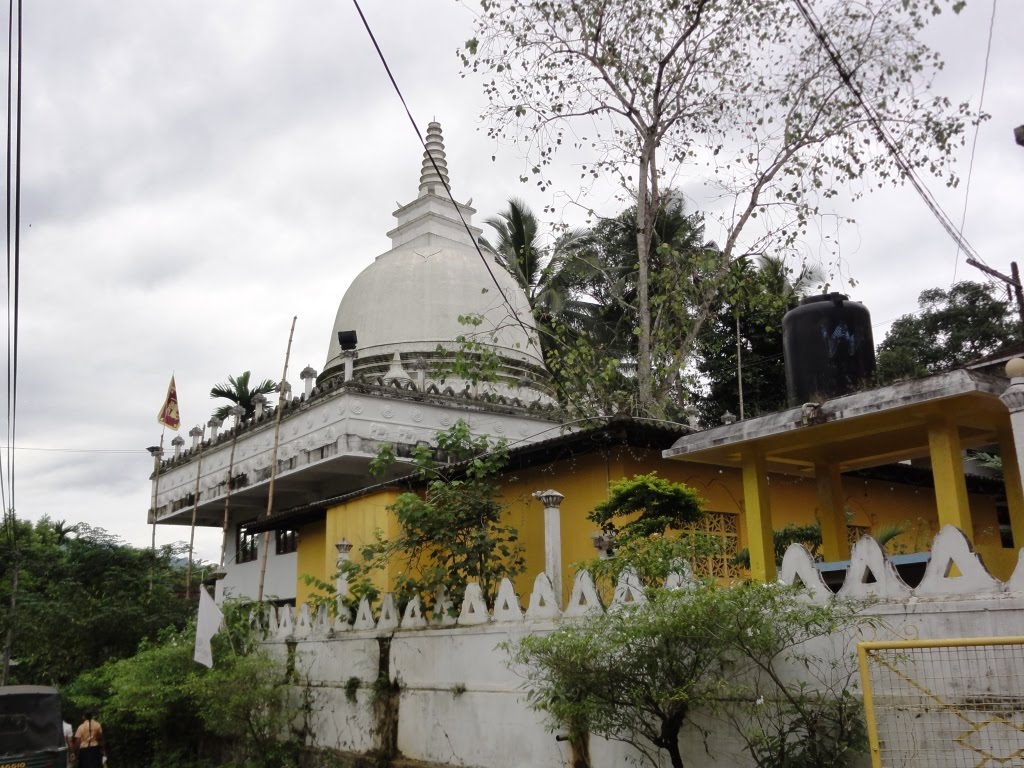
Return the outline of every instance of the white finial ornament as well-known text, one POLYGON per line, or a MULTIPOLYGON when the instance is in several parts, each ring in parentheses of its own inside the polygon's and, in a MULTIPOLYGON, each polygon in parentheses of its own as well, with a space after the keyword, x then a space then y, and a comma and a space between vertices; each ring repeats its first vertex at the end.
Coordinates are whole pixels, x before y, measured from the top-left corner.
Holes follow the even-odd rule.
POLYGON ((430 194, 445 195, 440 186, 450 189, 446 157, 443 138, 440 124, 432 121, 428 126, 424 143, 425 148, 422 165, 418 196, 423 197, 430 194))

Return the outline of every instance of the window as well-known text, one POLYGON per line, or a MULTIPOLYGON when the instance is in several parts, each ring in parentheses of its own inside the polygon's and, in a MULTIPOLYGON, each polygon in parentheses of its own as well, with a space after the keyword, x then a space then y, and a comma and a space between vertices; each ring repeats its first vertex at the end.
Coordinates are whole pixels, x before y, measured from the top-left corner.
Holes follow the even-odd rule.
POLYGON ((275 532, 276 546, 275 551, 277 555, 281 555, 291 553, 297 551, 297 546, 298 536, 296 531, 292 530, 278 530, 275 532))
POLYGON ((259 534, 248 531, 248 525, 255 521, 251 520, 240 524, 237 529, 236 542, 236 563, 242 563, 251 562, 256 560, 258 551, 258 538, 259 534))

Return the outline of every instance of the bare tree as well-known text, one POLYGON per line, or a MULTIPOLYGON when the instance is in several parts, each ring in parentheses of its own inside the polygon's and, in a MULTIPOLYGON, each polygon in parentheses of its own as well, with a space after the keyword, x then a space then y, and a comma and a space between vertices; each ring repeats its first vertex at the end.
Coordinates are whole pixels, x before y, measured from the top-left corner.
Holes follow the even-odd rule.
POLYGON ((522 142, 531 149, 534 175, 547 186, 546 169, 565 146, 594 154, 583 173, 612 176, 637 200, 638 411, 659 415, 689 355, 731 261, 738 255, 784 248, 800 238, 825 201, 845 187, 855 196, 871 186, 900 181, 920 168, 956 183, 949 164, 971 114, 967 107, 930 94, 931 79, 943 62, 917 36, 945 0, 819 0, 817 12, 811 0, 483 0, 475 34, 462 51, 464 65, 483 76, 492 136, 522 142), (723 199, 718 219, 722 237, 710 275, 705 272, 686 321, 663 350, 653 347, 649 264, 653 229, 666 176, 676 184, 703 184, 723 199), (879 138, 882 131, 903 157, 898 163, 879 138), (667 361, 659 378, 655 361, 667 361))

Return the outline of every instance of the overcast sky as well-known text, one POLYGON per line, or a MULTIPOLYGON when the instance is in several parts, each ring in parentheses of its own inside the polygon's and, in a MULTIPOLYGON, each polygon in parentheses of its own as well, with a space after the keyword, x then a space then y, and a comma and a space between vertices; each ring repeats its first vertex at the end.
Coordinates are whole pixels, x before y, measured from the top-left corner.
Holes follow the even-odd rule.
MULTIPOLYGON (((280 378, 292 315, 298 315, 289 378, 299 390, 297 372, 307 364, 322 370, 337 304, 354 276, 388 248, 393 209, 415 197, 422 150, 349 0, 39 0, 25 5, 20 349, 14 499, 19 516, 89 522, 140 545, 149 543, 150 458, 144 449, 161 438, 155 419, 172 370, 177 378, 183 433, 210 418, 209 387, 247 369, 257 378, 280 378)), ((510 195, 522 196, 537 210, 556 200, 516 181, 525 166, 517 146, 495 145, 479 130, 483 96, 478 83, 461 77, 455 50, 471 33, 472 13, 454 0, 363 0, 364 9, 421 128, 436 117, 444 128, 453 193, 460 201, 472 196, 478 223, 499 210, 510 195)), ((858 285, 833 284, 869 306, 879 342, 889 321, 915 308, 919 291, 953 282, 956 247, 909 188, 884 190, 844 210, 859 222, 838 232, 844 270, 858 285)), ((993 118, 981 127, 964 234, 990 265, 1004 271, 1021 254, 1024 213, 1024 148, 1014 146, 1012 128, 1024 122, 1024 66, 1019 39, 1024 26, 1024 2, 1000 3, 984 107, 993 118)), ((948 61, 938 89, 958 100, 980 98, 991 2, 972 0, 962 15, 941 17, 928 36, 948 61)), ((936 183, 932 189, 953 220, 960 221, 966 187, 948 191, 936 183)), ((211 530, 198 538, 200 556, 218 558, 218 534, 211 530)), ((157 542, 186 538, 187 529, 162 527, 157 542)), ((605 214, 618 206, 605 192, 589 203, 605 214)), ((956 279, 978 277, 960 256, 956 279)), ((967 175, 968 150, 964 151, 959 173, 967 175)))

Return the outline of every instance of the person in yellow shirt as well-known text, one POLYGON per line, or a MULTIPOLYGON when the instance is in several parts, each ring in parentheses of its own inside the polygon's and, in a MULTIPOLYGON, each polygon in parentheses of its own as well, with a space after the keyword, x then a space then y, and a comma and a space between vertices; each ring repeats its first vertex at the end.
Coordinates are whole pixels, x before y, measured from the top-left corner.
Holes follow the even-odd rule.
POLYGON ((84 721, 78 726, 74 737, 76 746, 78 750, 78 758, 79 768, 102 768, 105 758, 105 746, 102 726, 93 717, 93 713, 88 711, 84 713, 84 721))

